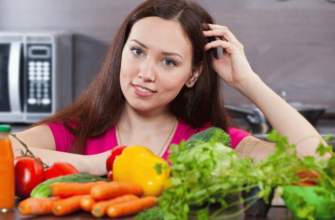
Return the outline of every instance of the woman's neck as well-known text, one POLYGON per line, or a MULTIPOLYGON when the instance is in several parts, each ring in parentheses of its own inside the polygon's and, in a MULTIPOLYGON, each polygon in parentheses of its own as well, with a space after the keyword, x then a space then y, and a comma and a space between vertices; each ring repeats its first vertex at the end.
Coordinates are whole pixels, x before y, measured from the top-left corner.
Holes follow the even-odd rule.
POLYGON ((169 145, 169 144, 173 137, 177 127, 178 121, 176 117, 170 113, 170 111, 166 109, 162 109, 145 113, 136 111, 127 104, 124 107, 123 112, 116 126, 116 130, 118 142, 119 145, 127 145, 125 146, 137 145, 144 146, 149 149, 158 156, 162 156, 169 145))
POLYGON ((142 129, 156 130, 157 129, 162 128, 162 125, 167 126, 176 122, 176 117, 170 112, 169 107, 170 106, 166 106, 162 108, 153 110, 149 112, 144 112, 138 111, 130 106, 127 102, 126 102, 124 106, 123 112, 117 124, 118 127, 123 130, 126 131, 126 130, 131 131, 142 129))

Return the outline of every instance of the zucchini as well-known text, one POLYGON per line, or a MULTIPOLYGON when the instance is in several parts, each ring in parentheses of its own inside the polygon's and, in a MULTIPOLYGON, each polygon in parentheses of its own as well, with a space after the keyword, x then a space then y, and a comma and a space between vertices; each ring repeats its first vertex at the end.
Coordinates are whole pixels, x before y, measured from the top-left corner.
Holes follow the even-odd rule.
POLYGON ((67 182, 84 183, 88 182, 105 181, 109 182, 111 181, 107 178, 103 178, 95 175, 87 174, 70 174, 72 175, 61 176, 50 179, 47 180, 41 183, 34 188, 31 193, 30 196, 34 198, 43 198, 51 196, 50 190, 50 186, 52 183, 61 182, 67 182))

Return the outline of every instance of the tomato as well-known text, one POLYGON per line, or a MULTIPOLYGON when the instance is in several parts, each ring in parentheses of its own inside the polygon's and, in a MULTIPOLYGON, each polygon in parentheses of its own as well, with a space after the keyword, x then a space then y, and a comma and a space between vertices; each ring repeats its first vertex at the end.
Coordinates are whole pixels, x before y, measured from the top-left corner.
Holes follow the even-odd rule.
POLYGON ((108 171, 107 175, 108 179, 113 180, 113 171, 111 170, 109 171, 108 171))
POLYGON ((15 167, 15 187, 16 195, 21 198, 27 198, 29 197, 31 192, 36 186, 42 182, 43 182, 44 174, 44 169, 43 165, 34 159, 30 158, 26 157, 28 158, 21 158, 16 162, 15 167))
POLYGON ((318 172, 314 170, 310 169, 311 170, 304 170, 297 173, 297 175, 298 175, 300 179, 305 179, 316 180, 320 178, 318 177, 320 177, 318 172))
POLYGON ((299 181, 295 183, 292 183, 292 185, 303 186, 312 186, 316 185, 319 181, 320 180, 320 176, 318 172, 314 170, 310 169, 311 170, 304 170, 297 172, 298 178, 299 176, 299 181))
POLYGON ((122 154, 123 150, 128 146, 118 146, 114 148, 111 150, 111 154, 107 159, 106 164, 107 174, 110 171, 112 171, 114 162, 117 157, 121 154, 122 154))
POLYGON ((45 170, 44 177, 45 180, 57 177, 59 176, 63 176, 73 174, 78 174, 79 172, 77 169, 70 164, 66 162, 55 162, 54 164, 45 170))
MULTIPOLYGON (((18 160, 22 158, 31 158, 32 156, 28 154, 28 155, 25 156, 25 157, 21 155, 16 157, 15 156, 14 162, 14 166, 18 160)), ((42 161, 40 157, 36 157, 37 160, 38 158, 38 160, 42 161)))
POLYGON ((316 182, 309 180, 302 180, 304 181, 300 181, 296 183, 292 183, 292 185, 299 186, 315 186, 316 184, 316 182))

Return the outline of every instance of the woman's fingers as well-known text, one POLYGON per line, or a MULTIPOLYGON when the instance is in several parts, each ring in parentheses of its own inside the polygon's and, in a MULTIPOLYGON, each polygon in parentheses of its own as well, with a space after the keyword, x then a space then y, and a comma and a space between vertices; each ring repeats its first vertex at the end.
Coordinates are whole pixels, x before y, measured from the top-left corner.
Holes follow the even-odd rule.
POLYGON ((218 37, 222 40, 229 41, 230 38, 226 32, 221 29, 216 29, 218 30, 211 30, 203 31, 203 33, 205 37, 218 37))
POLYGON ((207 30, 212 29, 210 30, 216 29, 225 28, 229 29, 225 26, 215 24, 211 24, 207 23, 205 24, 203 24, 203 28, 207 30))
POLYGON ((233 34, 227 27, 218 25, 210 24, 206 24, 210 28, 204 31, 203 32, 204 36, 207 37, 218 37, 222 40, 227 41, 234 44, 238 47, 242 49, 243 47, 243 46, 237 39, 233 34))
POLYGON ((238 48, 232 43, 225 41, 219 40, 215 40, 217 41, 213 41, 206 44, 204 49, 206 50, 204 51, 210 50, 208 49, 220 47, 224 49, 227 53, 231 55, 232 54, 238 51, 238 48))
POLYGON ((213 36, 221 38, 221 37, 225 38, 223 40, 234 43, 234 42, 238 42, 238 41, 234 35, 227 29, 212 29, 214 30, 209 30, 203 31, 204 36, 207 37, 213 37, 213 36))

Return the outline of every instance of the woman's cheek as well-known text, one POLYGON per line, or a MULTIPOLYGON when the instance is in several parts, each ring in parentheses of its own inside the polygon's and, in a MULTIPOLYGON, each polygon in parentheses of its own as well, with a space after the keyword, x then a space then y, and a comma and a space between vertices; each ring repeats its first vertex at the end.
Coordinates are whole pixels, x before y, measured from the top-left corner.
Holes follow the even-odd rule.
POLYGON ((133 77, 138 75, 138 68, 136 62, 125 62, 121 67, 121 76, 125 77, 126 78, 133 77))

